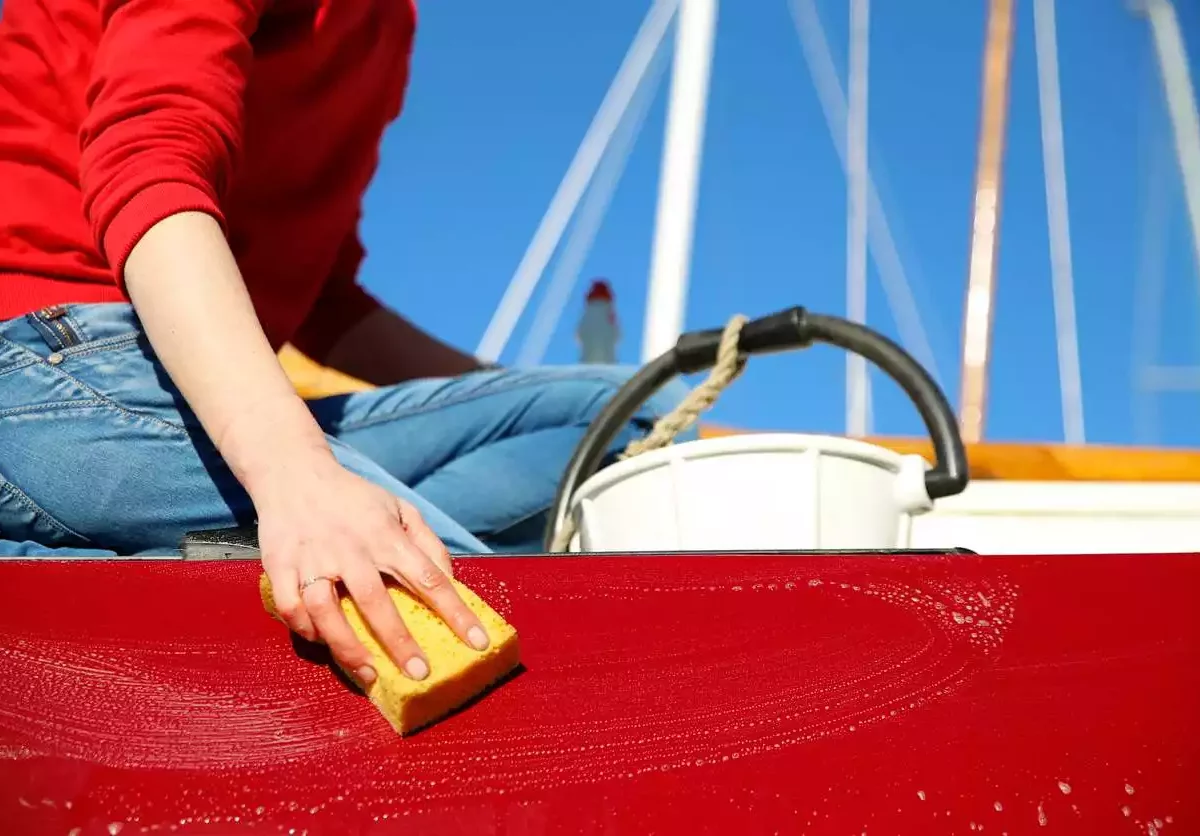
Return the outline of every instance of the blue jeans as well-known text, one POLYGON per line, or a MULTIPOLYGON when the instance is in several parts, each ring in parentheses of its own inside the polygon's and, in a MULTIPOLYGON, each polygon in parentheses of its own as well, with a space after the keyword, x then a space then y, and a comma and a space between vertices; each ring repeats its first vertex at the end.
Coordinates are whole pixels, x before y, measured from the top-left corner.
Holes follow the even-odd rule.
MULTIPOLYGON (((185 532, 253 522, 254 508, 153 353, 129 304, 66 305, 57 317, 38 313, 0 323, 0 556, 82 556, 175 554, 185 532)), ((605 365, 477 372, 455 378, 418 380, 371 391, 311 401, 310 406, 343 466, 416 505, 452 553, 538 552, 548 509, 566 465, 587 426, 632 370, 605 365)), ((651 401, 612 448, 617 450, 678 402, 684 390, 678 382, 651 401)))

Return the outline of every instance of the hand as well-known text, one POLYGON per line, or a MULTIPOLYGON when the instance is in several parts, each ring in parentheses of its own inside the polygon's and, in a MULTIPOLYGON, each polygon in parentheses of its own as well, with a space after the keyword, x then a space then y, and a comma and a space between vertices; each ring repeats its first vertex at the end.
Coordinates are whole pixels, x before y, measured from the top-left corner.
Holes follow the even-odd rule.
POLYGON ((343 468, 329 452, 307 456, 276 472, 264 483, 257 483, 251 491, 258 515, 263 566, 271 582, 277 611, 292 630, 309 640, 326 642, 337 661, 366 687, 376 680, 376 672, 371 654, 354 635, 339 605, 334 583, 342 581, 373 633, 401 670, 415 680, 425 679, 430 666, 387 594, 381 574, 389 575, 427 603, 466 644, 481 651, 490 643, 486 631, 449 582, 452 572, 449 553, 415 507, 343 468))

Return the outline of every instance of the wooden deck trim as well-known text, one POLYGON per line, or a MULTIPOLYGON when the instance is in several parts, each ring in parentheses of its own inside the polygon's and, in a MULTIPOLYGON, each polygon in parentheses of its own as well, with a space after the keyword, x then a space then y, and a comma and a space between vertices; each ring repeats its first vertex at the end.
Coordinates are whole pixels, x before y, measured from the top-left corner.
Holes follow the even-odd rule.
MULTIPOLYGON (((967 446, 971 478, 983 480, 1038 481, 1153 482, 1200 482, 1200 451, 1090 445, 1080 447, 1046 443, 1018 443, 984 442, 967 446)), ((903 454, 917 454, 932 460, 931 443, 922 439, 887 437, 875 437, 866 440, 903 454)), ((709 425, 701 428, 701 435, 708 438, 737 434, 737 430, 709 425)))
POLYGON ((286 344, 278 354, 280 362, 301 398, 314 399, 368 390, 373 388, 370 384, 314 362, 292 346, 286 344))

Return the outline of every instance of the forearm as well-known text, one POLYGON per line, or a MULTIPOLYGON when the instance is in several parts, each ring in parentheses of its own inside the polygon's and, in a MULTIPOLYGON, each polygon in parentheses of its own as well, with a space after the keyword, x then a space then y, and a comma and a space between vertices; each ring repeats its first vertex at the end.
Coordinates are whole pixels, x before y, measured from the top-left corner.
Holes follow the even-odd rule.
POLYGON ((325 359, 325 364, 346 374, 376 385, 386 385, 424 377, 450 377, 477 370, 483 366, 478 359, 451 346, 424 331, 396 313, 380 307, 347 331, 335 344, 325 359))
POLYGON ((276 469, 282 455, 290 459, 298 451, 330 452, 323 434, 286 377, 263 332, 237 266, 218 224, 207 214, 186 212, 174 215, 153 226, 133 249, 125 265, 126 287, 152 346, 172 379, 239 480, 251 492, 276 469))

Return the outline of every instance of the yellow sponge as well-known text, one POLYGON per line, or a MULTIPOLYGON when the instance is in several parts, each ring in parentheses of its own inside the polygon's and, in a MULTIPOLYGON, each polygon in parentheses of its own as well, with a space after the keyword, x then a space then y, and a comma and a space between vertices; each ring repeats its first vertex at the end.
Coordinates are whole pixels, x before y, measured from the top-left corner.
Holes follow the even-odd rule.
MULTIPOLYGON (((403 735, 430 724, 452 712, 483 692, 515 669, 521 660, 517 632, 472 591, 458 581, 453 583, 461 598, 480 620, 490 639, 490 647, 481 653, 464 644, 439 617, 409 591, 388 581, 388 592, 412 635, 423 650, 429 663, 430 673, 424 680, 415 681, 404 674, 377 641, 354 602, 346 594, 340 596, 340 605, 353 632, 373 655, 377 679, 364 692, 397 732, 403 735)), ((260 593, 268 614, 278 618, 268 577, 264 573, 260 579, 260 593)))

